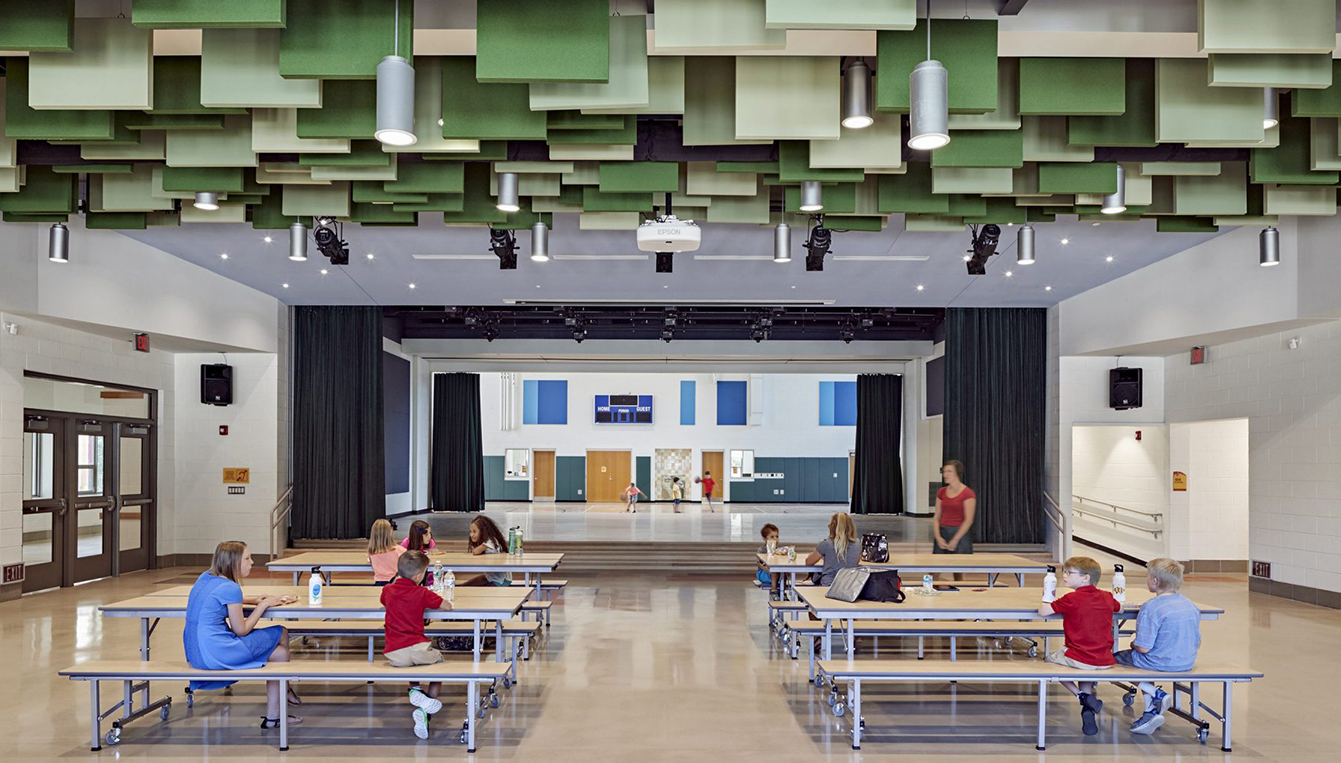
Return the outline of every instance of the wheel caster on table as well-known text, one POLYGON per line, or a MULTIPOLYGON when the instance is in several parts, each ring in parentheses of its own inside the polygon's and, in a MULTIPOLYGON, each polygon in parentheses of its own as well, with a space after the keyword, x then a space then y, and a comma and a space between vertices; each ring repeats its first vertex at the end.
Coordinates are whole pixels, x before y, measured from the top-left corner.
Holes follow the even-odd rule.
POLYGON ((112 746, 118 745, 121 737, 121 729, 118 727, 114 727, 105 734, 104 739, 107 745, 112 746))
POLYGON ((833 711, 835 717, 841 717, 845 714, 846 710, 846 705, 841 702, 834 704, 833 711))
POLYGON ((864 717, 859 718, 859 728, 863 730, 864 731, 866 727, 866 723, 864 717))
POLYGON ((170 716, 170 705, 165 705, 160 709, 159 713, 161 720, 165 721, 169 720, 170 716))
POLYGON ((1031 645, 1028 650, 1027 655, 1031 658, 1036 658, 1038 655, 1038 647, 1035 645, 1031 645))
POLYGON ((827 698, 827 702, 830 707, 834 707, 837 703, 838 699, 836 691, 831 692, 827 698))
POLYGON ((993 645, 995 649, 999 650, 1003 648, 1003 643, 999 638, 993 640, 993 645))
POLYGON ((500 700, 497 694, 491 693, 489 697, 489 706, 492 708, 498 708, 500 704, 500 700))
POLYGON ((468 735, 467 731, 463 729, 459 732, 458 739, 458 744, 466 744, 468 740, 468 735))
POLYGON ((512 678, 505 676, 502 681, 504 689, 511 689, 513 685, 512 678))
POLYGON ((1198 730, 1197 734, 1197 738, 1200 743, 1204 744, 1207 742, 1209 735, 1209 729, 1203 728, 1198 730))
POLYGON ((817 675, 813 678, 813 682, 816 687, 822 687, 824 684, 824 680, 823 676, 817 675))
POLYGON ((193 691, 189 688, 185 691, 186 699, 186 703, 188 708, 193 707, 194 695, 193 691))
POLYGON ((1135 697, 1135 692, 1130 691, 1123 694, 1122 701, 1124 705, 1129 707, 1133 705, 1135 697))
POLYGON ((482 702, 480 706, 477 711, 476 716, 479 719, 484 719, 487 713, 488 705, 482 702))

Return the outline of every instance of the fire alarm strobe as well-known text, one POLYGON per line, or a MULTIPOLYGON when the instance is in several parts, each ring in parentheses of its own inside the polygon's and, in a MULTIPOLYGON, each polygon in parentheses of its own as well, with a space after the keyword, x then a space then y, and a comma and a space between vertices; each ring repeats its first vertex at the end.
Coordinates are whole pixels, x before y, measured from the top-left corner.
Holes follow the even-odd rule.
POLYGON ((229 432, 229 427, 226 425, 220 425, 218 429, 219 431, 219 435, 223 436, 227 436, 229 432))

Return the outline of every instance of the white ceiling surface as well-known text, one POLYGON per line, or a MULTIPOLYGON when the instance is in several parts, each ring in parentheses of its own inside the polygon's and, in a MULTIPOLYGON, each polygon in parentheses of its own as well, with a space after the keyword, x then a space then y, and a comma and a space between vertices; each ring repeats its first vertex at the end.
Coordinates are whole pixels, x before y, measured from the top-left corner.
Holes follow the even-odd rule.
POLYGON ((288 304, 497 305, 509 300, 645 302, 654 304, 699 301, 784 304, 794 301, 849 306, 935 307, 1049 306, 1209 239, 1218 234, 1156 233, 1154 221, 1093 224, 1077 221, 1037 224, 1037 263, 1025 267, 1015 264, 1015 227, 1003 227, 1000 245, 984 276, 967 276, 963 259, 970 234, 903 232, 901 215, 892 216, 887 231, 835 233, 823 273, 805 271, 804 231, 793 227, 793 261, 772 263, 773 229, 756 225, 704 224, 702 248, 697 253, 676 254, 674 274, 655 274, 653 256, 637 251, 634 231, 579 231, 576 215, 556 215, 548 263, 529 260, 530 231, 518 232, 518 269, 502 272, 488 247, 488 230, 482 227, 446 227, 425 218, 417 228, 365 228, 351 224, 344 227, 351 254, 348 267, 330 266, 310 241, 308 262, 288 261, 288 231, 260 231, 244 225, 196 224, 121 233, 273 296, 288 304), (482 259, 415 259, 415 255, 475 255, 482 259), (749 259, 699 259, 695 256, 753 258, 749 259), (563 259, 574 254, 590 259, 563 259), (923 261, 895 258, 928 257, 923 261))

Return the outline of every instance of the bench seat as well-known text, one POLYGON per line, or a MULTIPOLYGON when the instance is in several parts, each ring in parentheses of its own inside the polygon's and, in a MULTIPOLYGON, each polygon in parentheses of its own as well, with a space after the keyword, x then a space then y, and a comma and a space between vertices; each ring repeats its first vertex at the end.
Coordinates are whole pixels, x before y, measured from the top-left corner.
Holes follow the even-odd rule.
POLYGON ((527 613, 534 613, 538 621, 543 621, 547 627, 550 623, 550 611, 554 603, 553 601, 526 601, 521 608, 523 618, 525 618, 527 613))
MULTIPOLYGON (((375 639, 384 636, 384 623, 377 621, 311 621, 286 623, 290 636, 305 637, 338 637, 367 638, 367 658, 370 663, 375 659, 375 639)), ((540 622, 530 622, 503 620, 502 627, 504 640, 513 642, 507 649, 515 655, 519 651, 523 659, 529 660, 531 641, 537 637, 541 627, 540 622)), ((474 636, 474 623, 467 621, 437 621, 425 625, 425 635, 430 637, 451 636, 474 636)), ((486 638, 495 636, 495 621, 482 621, 481 626, 481 635, 486 638)), ((516 681, 515 671, 511 678, 516 681)))
POLYGON ((1120 666, 1102 670, 1081 670, 1039 660, 911 660, 877 659, 873 660, 821 660, 818 666, 821 675, 828 677, 834 686, 831 702, 836 716, 842 716, 850 704, 853 716, 852 747, 859 750, 864 723, 861 713, 861 689, 863 683, 956 682, 970 681, 1036 683, 1038 687, 1037 750, 1044 750, 1048 684, 1063 681, 1090 681, 1114 683, 1126 688, 1130 697, 1137 682, 1173 682, 1174 707, 1170 712, 1195 724, 1199 740, 1205 742, 1209 725, 1201 716, 1202 710, 1222 723, 1222 751, 1231 752, 1232 688, 1234 684, 1264 677, 1261 672, 1229 664, 1201 664, 1188 671, 1164 672, 1120 666), (1201 702, 1199 688, 1201 682, 1223 683, 1223 704, 1219 713, 1201 702), (1184 711, 1177 705, 1180 691, 1191 697, 1189 711, 1184 711), (846 702, 838 696, 838 683, 848 683, 846 702))

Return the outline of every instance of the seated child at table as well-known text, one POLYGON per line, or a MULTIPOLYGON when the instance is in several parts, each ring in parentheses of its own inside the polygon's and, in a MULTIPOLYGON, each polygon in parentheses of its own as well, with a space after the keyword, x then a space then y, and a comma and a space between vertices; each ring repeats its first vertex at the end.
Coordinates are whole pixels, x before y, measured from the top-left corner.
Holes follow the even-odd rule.
POLYGON ((412 524, 406 538, 402 541, 401 545, 410 550, 416 550, 427 553, 436 549, 436 543, 433 538, 432 531, 428 523, 422 520, 416 520, 412 524))
POLYGON ((392 580, 397 573, 397 562, 400 556, 406 552, 406 548, 395 543, 391 523, 385 519, 378 519, 373 524, 369 534, 367 554, 374 576, 374 585, 384 586, 392 580))
MULTIPOLYGON (((1201 639, 1199 631, 1200 611, 1195 604, 1179 593, 1184 573, 1183 564, 1168 558, 1157 558, 1147 564, 1147 589, 1157 595, 1141 606, 1137 616, 1135 633, 1130 648, 1114 653, 1117 664, 1148 670, 1169 671, 1183 671, 1193 669, 1201 639)), ((1172 702, 1171 696, 1151 682, 1141 682, 1139 686, 1144 700, 1144 712, 1129 728, 1135 734, 1151 734, 1165 722, 1164 713, 1172 702)))
MULTIPOLYGON (((468 548, 471 554, 476 555, 505 553, 508 548, 508 541, 494 521, 484 514, 478 514, 472 521, 469 527, 468 548)), ((481 586, 485 585, 508 586, 512 584, 512 577, 510 572, 491 572, 481 575, 477 575, 459 584, 469 586, 481 586)))
MULTIPOLYGON (((1044 617, 1060 613, 1063 617, 1065 648, 1048 654, 1047 661, 1083 670, 1098 670, 1111 668, 1115 662, 1113 654, 1113 615, 1121 610, 1121 606, 1109 591, 1097 589, 1101 568, 1097 561, 1088 557, 1070 557, 1063 564, 1063 585, 1074 590, 1050 603, 1043 603, 1037 612, 1044 617)), ((1095 695, 1095 683, 1064 681, 1060 684, 1077 696, 1080 701, 1083 733, 1089 737, 1098 733, 1096 715, 1104 705, 1095 695)))
MULTIPOLYGON (((436 594, 416 582, 423 576, 428 566, 428 557, 420 551, 406 551, 397 561, 397 577, 381 591, 380 600, 385 610, 384 620, 385 638, 384 655, 393 667, 411 667, 417 665, 431 665, 443 662, 442 654, 434 649, 425 634, 425 611, 431 609, 451 610, 451 605, 436 594)), ((429 683, 427 694, 419 688, 418 682, 410 682, 409 701, 416 708, 412 713, 415 735, 421 739, 428 739, 428 717, 442 709, 442 702, 436 698, 440 689, 440 682, 429 683)))
MULTIPOLYGON (((757 562, 757 569, 756 578, 760 586, 768 586, 773 593, 778 593, 781 574, 770 574, 767 565, 762 562, 757 562)), ((767 523, 761 527, 761 536, 765 542, 758 550, 758 554, 767 554, 770 540, 776 550, 778 546, 779 536, 779 528, 771 523, 767 523)))

